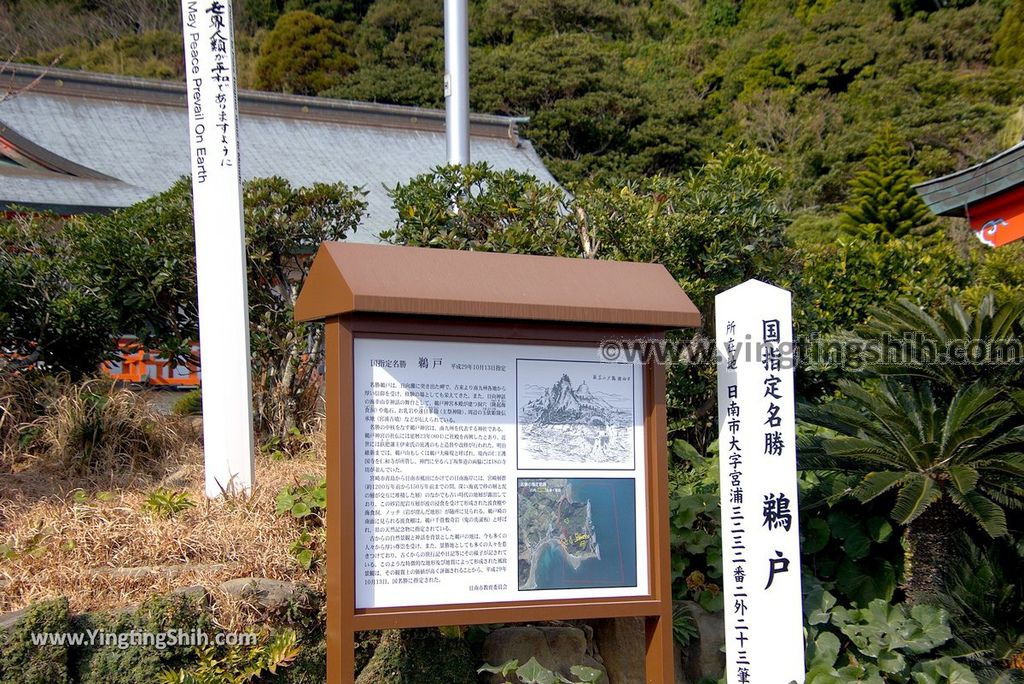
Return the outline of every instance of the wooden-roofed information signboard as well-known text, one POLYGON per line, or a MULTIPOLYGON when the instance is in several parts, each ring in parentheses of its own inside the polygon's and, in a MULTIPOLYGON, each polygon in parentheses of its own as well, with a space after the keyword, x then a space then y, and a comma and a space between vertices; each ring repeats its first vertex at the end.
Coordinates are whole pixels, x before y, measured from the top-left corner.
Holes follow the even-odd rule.
POLYGON ((672 682, 671 576, 668 542, 664 367, 609 351, 609 339, 659 340, 666 329, 699 325, 699 313, 664 268, 658 265, 350 244, 327 243, 321 248, 296 307, 296 318, 327 322, 327 512, 328 682, 354 681, 354 632, 369 629, 635 616, 648 618, 647 682, 672 682))

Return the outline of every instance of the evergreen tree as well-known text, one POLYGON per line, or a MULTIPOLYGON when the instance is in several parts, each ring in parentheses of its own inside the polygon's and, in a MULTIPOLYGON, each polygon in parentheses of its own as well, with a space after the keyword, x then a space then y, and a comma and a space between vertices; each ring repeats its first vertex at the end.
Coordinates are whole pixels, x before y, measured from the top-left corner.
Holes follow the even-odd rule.
POLYGON ((350 39, 344 34, 345 26, 305 11, 295 11, 282 14, 261 45, 260 54, 255 66, 256 72, 255 86, 260 89, 306 95, 315 95, 337 84, 342 77, 356 69, 357 62, 350 52, 350 39))
POLYGON ((913 188, 914 183, 921 180, 917 173, 910 168, 908 156, 891 128, 886 127, 869 149, 863 167, 851 181, 852 193, 849 203, 843 207, 840 217, 840 226, 845 232, 861 236, 871 236, 880 242, 912 235, 926 235, 935 231, 934 217, 913 188))
POLYGON ((1003 66, 1013 68, 1024 66, 1024 0, 1014 0, 1007 6, 998 30, 994 36, 993 41, 995 45, 994 62, 997 66, 1003 66))

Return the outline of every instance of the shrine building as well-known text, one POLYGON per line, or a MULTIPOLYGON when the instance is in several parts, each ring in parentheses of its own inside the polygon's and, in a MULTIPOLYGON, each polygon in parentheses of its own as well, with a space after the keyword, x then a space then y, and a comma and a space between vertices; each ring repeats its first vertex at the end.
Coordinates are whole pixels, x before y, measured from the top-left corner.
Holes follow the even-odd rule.
MULTIPOLYGON (((0 212, 20 207, 66 214, 106 212, 142 201, 169 188, 176 180, 190 173, 185 82, 168 82, 12 63, 0 75, 0 212)), ((239 92, 240 156, 243 179, 280 175, 296 186, 340 182, 366 189, 368 208, 361 227, 347 239, 357 242, 376 242, 379 231, 393 228, 396 217, 386 190, 446 162, 445 113, 441 110, 249 91, 239 92)), ((493 169, 525 171, 545 182, 556 183, 529 142, 518 136, 520 118, 474 114, 471 118, 472 161, 488 162, 493 169)))
POLYGON ((936 215, 966 218, 980 240, 989 246, 998 247, 1024 237, 1024 141, 1015 146, 975 166, 915 186, 918 193, 936 215))

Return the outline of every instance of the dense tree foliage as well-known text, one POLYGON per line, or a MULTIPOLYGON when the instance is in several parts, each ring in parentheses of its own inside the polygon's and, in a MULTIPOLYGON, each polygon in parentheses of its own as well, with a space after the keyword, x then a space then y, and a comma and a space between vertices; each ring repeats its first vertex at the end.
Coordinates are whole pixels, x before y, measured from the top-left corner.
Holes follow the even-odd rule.
MULTIPOLYGON (((443 167, 394 188, 390 193, 399 218, 395 230, 383 236, 400 244, 664 263, 706 317, 698 336, 705 340, 712 334, 714 294, 752 277, 783 283, 797 261, 784 236, 784 217, 776 199, 782 176, 761 152, 728 148, 701 167, 680 177, 656 176, 629 183, 580 185, 572 197, 556 186, 545 185, 515 172, 498 173, 482 165, 464 168, 443 167)), ((669 387, 673 431, 682 431, 702 449, 714 439, 714 367, 705 359, 698 363, 671 366, 669 387)))
MULTIPOLYGON (((142 347, 161 351, 167 359, 190 360, 192 342, 198 338, 198 316, 190 182, 184 179, 162 194, 113 214, 66 219, 32 215, 0 220, 0 231, 5 247, 0 253, 0 373, 29 366, 84 375, 95 372, 100 361, 112 356, 116 336, 134 336, 142 347)), ((319 325, 295 323, 292 313, 297 294, 311 263, 310 256, 323 240, 341 240, 355 230, 366 209, 362 191, 338 184, 295 188, 280 177, 247 181, 244 191, 251 352, 255 418, 262 434, 284 436, 294 426, 305 427, 315 416, 323 348, 322 329, 319 325)))
POLYGON ((994 37, 995 47, 994 61, 996 65, 1013 68, 1024 67, 1024 3, 1020 0, 1012 0, 1006 10, 999 28, 994 37))
POLYGON ((83 275, 83 262, 88 256, 77 253, 73 240, 56 217, 29 214, 0 221, 0 241, 4 246, 0 251, 0 371, 34 367, 66 372, 76 376, 94 372, 100 362, 108 358, 113 350, 111 340, 116 330, 117 315, 100 284, 83 275))
POLYGON ((330 87, 346 74, 356 69, 356 62, 348 53, 349 43, 340 25, 306 11, 301 10, 282 14, 262 43, 260 55, 255 64, 255 86, 260 89, 307 95, 313 95, 330 87))
MULTIPOLYGON (((731 142, 765 151, 782 170, 781 207, 831 221, 850 199, 850 185, 879 130, 890 125, 912 172, 927 178, 983 159, 1021 133, 1011 120, 1023 103, 1024 67, 1020 60, 1021 0, 937 3, 908 0, 782 0, 679 2, 608 0, 472 0, 471 5, 471 97, 474 110, 531 117, 522 128, 562 184, 598 177, 615 180, 692 170, 731 142)), ((427 0, 249 0, 238 5, 240 77, 243 85, 364 100, 436 107, 443 105, 443 6, 427 0)), ((173 39, 178 21, 176 4, 159 0, 142 3, 10 0, 0 12, 3 47, 44 63, 59 56, 67 66, 169 78, 180 78, 180 45, 173 39)))

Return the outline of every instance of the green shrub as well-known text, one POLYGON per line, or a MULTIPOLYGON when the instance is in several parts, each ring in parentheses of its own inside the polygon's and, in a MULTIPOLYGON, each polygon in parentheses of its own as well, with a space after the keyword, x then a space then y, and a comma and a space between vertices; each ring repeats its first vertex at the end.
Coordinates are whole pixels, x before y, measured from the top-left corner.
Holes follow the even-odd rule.
POLYGON ((37 646, 32 643, 32 634, 64 634, 72 631, 69 619, 67 599, 40 602, 30 606, 22 618, 10 628, 0 631, 0 684, 65 684, 69 681, 69 648, 65 645, 47 645, 37 646))
MULTIPOLYGON (((673 597, 677 600, 693 600, 708 612, 722 611, 723 597, 721 589, 722 559, 721 515, 718 482, 718 459, 699 456, 691 446, 681 440, 672 442, 674 477, 675 481, 670 491, 669 504, 670 539, 672 554, 673 597), (690 467, 686 472, 679 473, 685 467, 690 467)), ((686 621, 680 616, 680 629, 686 621)))
POLYGON ((180 416, 189 416, 202 415, 202 393, 200 389, 195 389, 187 392, 180 397, 174 404, 172 408, 173 414, 180 416))
MULTIPOLYGON (((151 645, 131 644, 125 649, 111 643, 76 649, 71 656, 77 684, 137 684, 141 682, 157 682, 166 670, 185 666, 195 660, 195 647, 177 644, 159 650, 151 645)), ((178 630, 187 633, 202 632, 212 636, 216 626, 207 606, 199 599, 185 595, 154 596, 144 602, 133 612, 118 611, 82 614, 74 619, 74 630, 79 633, 94 630, 108 634, 126 634, 131 632, 166 633, 178 630)))
POLYGON ((802 565, 806 571, 825 584, 826 588, 844 602, 864 607, 877 598, 889 601, 893 599, 903 567, 903 552, 901 538, 887 518, 888 511, 878 504, 865 504, 841 495, 853 485, 849 477, 806 472, 800 473, 800 521, 802 565))
POLYGON ((802 334, 832 333, 844 328, 850 328, 866 320, 872 307, 903 297, 923 306, 939 304, 949 294, 970 284, 972 279, 970 262, 958 255, 951 245, 913 237, 878 244, 866 238, 844 238, 825 245, 807 246, 801 250, 801 269, 793 285, 795 324, 802 334))
POLYGON ((979 684, 970 669, 949 657, 942 656, 937 650, 952 638, 947 615, 942 609, 923 604, 913 606, 891 605, 879 598, 864 609, 850 609, 837 605, 835 598, 813 582, 805 594, 807 684, 840 684, 857 681, 871 681, 880 683, 951 684, 979 684))
POLYGON ((1024 66, 1024 48, 1021 43, 1022 33, 1024 33, 1024 3, 1020 0, 1012 0, 1006 8, 998 30, 992 38, 995 45, 994 64, 1012 68, 1018 68, 1024 66))
POLYGON ((265 638, 263 643, 247 647, 233 646, 223 650, 210 645, 198 649, 199 663, 174 670, 165 671, 159 681, 165 684, 234 684, 257 680, 265 673, 273 674, 290 665, 300 651, 295 630, 286 629, 265 638))
POLYGON ((114 303, 108 291, 89 278, 83 266, 90 256, 80 250, 61 217, 45 214, 26 214, 0 219, 0 295, 0 373, 27 368, 41 369, 50 372, 66 372, 78 377, 94 373, 102 361, 110 357, 114 350, 113 339, 118 332, 114 303))

